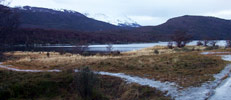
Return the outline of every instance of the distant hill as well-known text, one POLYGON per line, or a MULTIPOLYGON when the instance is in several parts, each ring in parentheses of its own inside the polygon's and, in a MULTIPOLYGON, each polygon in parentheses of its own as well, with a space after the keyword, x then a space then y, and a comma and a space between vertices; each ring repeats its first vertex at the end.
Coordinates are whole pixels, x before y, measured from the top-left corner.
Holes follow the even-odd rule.
POLYGON ((190 16, 186 15, 188 16, 183 16, 170 19, 165 23, 157 26, 151 26, 141 27, 134 30, 137 32, 149 33, 156 34, 162 34, 168 35, 166 34, 171 34, 178 30, 182 30, 185 31, 193 36, 194 39, 202 39, 206 38, 215 39, 227 39, 227 38, 231 39, 231 20, 227 20, 213 17, 199 16, 190 16))
POLYGON ((52 29, 65 30, 84 31, 95 31, 114 30, 122 28, 108 23, 89 18, 82 14, 74 11, 66 10, 59 10, 61 11, 51 9, 34 7, 26 6, 23 7, 15 8, 16 9, 20 17, 21 25, 21 27, 26 28, 33 28, 52 29))
POLYGON ((39 8, 26 6, 21 8, 13 8, 18 12, 21 23, 21 28, 10 33, 0 35, 0 44, 31 44, 29 45, 38 44, 48 44, 46 43, 55 44, 77 44, 83 42, 98 44, 113 43, 122 43, 147 42, 166 41, 170 41, 170 36, 176 31, 185 31, 193 36, 192 40, 193 39, 197 39, 201 40, 206 39, 231 39, 231 21, 223 19, 213 17, 199 16, 183 16, 170 19, 166 22, 160 25, 156 26, 146 26, 135 28, 129 28, 125 25, 118 26, 107 23, 89 18, 82 14, 74 11, 70 11, 64 10, 60 11, 49 9, 43 8, 39 8))
MULTIPOLYGON (((31 28, 52 29, 61 30, 82 31, 86 31, 90 32, 95 31, 109 31, 113 33, 113 32, 119 34, 117 30, 130 29, 130 31, 127 31, 126 34, 134 34, 132 33, 141 34, 153 34, 156 38, 153 40, 169 40, 169 38, 164 36, 170 35, 176 31, 181 30, 185 31, 193 36, 193 39, 202 39, 206 38, 217 39, 222 39, 231 38, 231 20, 227 20, 213 17, 201 16, 189 16, 189 15, 173 18, 162 24, 157 26, 145 26, 141 27, 137 24, 124 23, 118 24, 118 26, 108 23, 89 18, 82 14, 74 11, 64 10, 52 10, 52 9, 33 7, 25 6, 20 8, 16 8, 20 16, 21 26, 21 27, 26 28, 31 28), (129 26, 135 26, 139 28, 132 28, 129 26), (161 38, 157 37, 159 36, 163 36, 161 38)), ((120 33, 122 34, 120 35, 124 34, 126 33, 120 33)))

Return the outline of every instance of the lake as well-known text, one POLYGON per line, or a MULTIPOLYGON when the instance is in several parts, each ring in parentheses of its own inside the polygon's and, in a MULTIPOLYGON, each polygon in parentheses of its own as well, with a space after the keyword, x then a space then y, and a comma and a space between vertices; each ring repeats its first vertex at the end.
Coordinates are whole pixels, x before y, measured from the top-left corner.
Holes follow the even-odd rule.
MULTIPOLYGON (((62 51, 69 52, 73 52, 78 51, 81 47, 82 46, 65 45, 52 45, 48 46, 41 46, 31 47, 27 48, 23 46, 12 47, 8 48, 4 48, 4 51, 56 51, 60 52, 62 51)), ((139 50, 145 48, 156 46, 167 46, 168 42, 157 42, 153 43, 140 43, 122 44, 110 44, 112 52, 113 51, 117 51, 124 52, 128 51, 139 50)), ((85 51, 94 52, 107 52, 108 50, 108 44, 103 44, 99 45, 89 45, 87 50, 85 51)), ((221 46, 225 46, 226 44, 225 40, 219 40, 217 43, 217 45, 221 46)), ((196 45, 198 41, 196 40, 194 41, 193 41, 186 45, 196 45)))

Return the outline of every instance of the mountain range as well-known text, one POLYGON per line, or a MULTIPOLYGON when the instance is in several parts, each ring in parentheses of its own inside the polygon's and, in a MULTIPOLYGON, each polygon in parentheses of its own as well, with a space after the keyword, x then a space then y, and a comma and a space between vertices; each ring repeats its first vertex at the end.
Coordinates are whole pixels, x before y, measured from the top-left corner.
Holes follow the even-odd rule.
POLYGON ((194 39, 202 39, 206 38, 215 39, 231 39, 231 20, 227 20, 214 17, 202 16, 194 16, 184 15, 186 16, 182 16, 170 19, 166 22, 162 24, 157 26, 141 27, 135 30, 138 31, 151 32, 154 34, 171 34, 178 30, 185 31, 193 36, 194 39))
POLYGON ((94 31, 111 30, 120 29, 120 27, 104 22, 89 18, 82 14, 74 11, 64 10, 60 11, 51 9, 34 7, 27 6, 23 6, 25 7, 15 8, 20 17, 21 25, 21 27, 26 28, 33 28, 52 29, 64 30, 81 31, 94 31))
POLYGON ((82 14, 78 12, 74 11, 66 10, 56 10, 44 8, 33 7, 25 6, 26 7, 13 8, 19 16, 21 24, 20 26, 20 30, 16 32, 10 34, 6 34, 6 36, 1 36, 6 40, 1 40, 0 42, 5 44, 10 43, 14 44, 33 43, 44 44, 49 43, 53 44, 57 43, 62 44, 62 43, 71 44, 75 44, 84 41, 90 43, 125 43, 144 42, 165 41, 169 41, 172 34, 176 31, 184 31, 191 35, 193 39, 197 40, 210 39, 218 40, 231 39, 231 20, 228 20, 214 17, 202 16, 196 16, 188 15, 172 18, 160 25, 154 26, 139 26, 135 21, 128 22, 129 24, 133 23, 138 25, 137 27, 131 26, 125 23, 121 23, 113 24, 106 22, 101 21, 91 18, 87 17, 86 14, 82 14))
POLYGON ((126 16, 118 16, 120 17, 116 16, 109 16, 102 13, 100 13, 92 14, 88 13, 83 14, 87 16, 87 17, 102 21, 115 25, 123 27, 140 27, 142 26, 137 23, 137 22, 126 16))
POLYGON ((34 28, 53 29, 65 30, 80 31, 101 31, 110 30, 125 29, 129 29, 133 27, 138 27, 141 26, 134 21, 128 18, 121 21, 120 19, 113 19, 103 14, 100 14, 101 16, 98 14, 94 15, 87 14, 83 14, 75 11, 62 9, 63 10, 57 10, 45 8, 33 7, 27 6, 23 6, 25 7, 18 7, 14 9, 18 12, 19 16, 20 14, 21 27, 28 28, 34 28))

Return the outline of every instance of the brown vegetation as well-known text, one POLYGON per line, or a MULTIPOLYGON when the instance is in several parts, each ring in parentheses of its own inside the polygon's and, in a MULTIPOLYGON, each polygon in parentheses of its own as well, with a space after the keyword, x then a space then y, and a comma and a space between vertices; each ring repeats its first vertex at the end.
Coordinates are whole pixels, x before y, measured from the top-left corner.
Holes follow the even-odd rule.
MULTIPOLYGON (((0 75, 5 77, 0 77, 0 96, 1 100, 32 100, 30 99, 37 100, 89 100, 89 99, 84 98, 79 94, 78 90, 73 89, 72 85, 74 78, 74 74, 70 72, 56 73, 30 73, 14 72, 0 69, 0 75)), ((120 79, 118 78, 111 77, 107 76, 99 76, 99 82, 100 84, 98 88, 94 90, 93 95, 92 95, 90 100, 158 100, 170 100, 170 97, 165 97, 164 94, 157 90, 153 88, 150 88, 146 86, 141 86, 134 84, 128 84, 120 79)))
POLYGON ((192 36, 188 34, 184 31, 177 31, 172 35, 171 39, 173 39, 171 40, 175 42, 177 47, 181 48, 186 46, 186 44, 190 42, 192 38, 192 36))
POLYGON ((156 55, 152 55, 133 57, 129 57, 114 59, 107 59, 99 62, 95 62, 90 64, 86 64, 87 66, 91 66, 92 69, 96 70, 114 72, 120 72, 132 75, 137 75, 142 77, 155 78, 156 80, 167 81, 175 82, 182 86, 186 87, 191 86, 196 86, 206 81, 213 80, 213 74, 219 73, 224 67, 226 63, 219 58, 217 57, 207 56, 201 55, 195 52, 196 53, 184 53, 170 54, 156 55))
POLYGON ((122 54, 118 56, 103 56, 99 55, 91 56, 84 56, 69 54, 65 54, 61 55, 58 53, 50 53, 49 57, 47 57, 46 53, 41 52, 41 53, 37 52, 31 53, 33 52, 23 52, 5 53, 5 55, 11 56, 14 58, 4 62, 4 64, 12 65, 18 68, 27 69, 40 69, 44 70, 49 69, 68 69, 72 68, 73 69, 77 68, 78 69, 87 66, 91 69, 99 71, 116 72, 120 72, 128 74, 133 75, 150 78, 154 78, 161 81, 170 81, 175 82, 184 87, 199 85, 206 81, 213 80, 213 74, 217 73, 223 69, 226 63, 226 62, 222 61, 219 56, 201 55, 199 51, 203 50, 207 47, 191 46, 183 48, 179 48, 169 49, 166 47, 158 46, 151 48, 147 48, 137 51, 133 51, 122 54), (153 51, 158 51, 158 54, 153 51))

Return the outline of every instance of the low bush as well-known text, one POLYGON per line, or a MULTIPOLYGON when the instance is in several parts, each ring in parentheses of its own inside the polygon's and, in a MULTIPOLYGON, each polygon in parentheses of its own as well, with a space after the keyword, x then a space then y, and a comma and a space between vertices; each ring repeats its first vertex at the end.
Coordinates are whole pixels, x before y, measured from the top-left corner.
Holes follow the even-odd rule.
POLYGON ((84 68, 74 75, 73 85, 75 90, 77 90, 81 97, 85 100, 105 100, 107 99, 103 97, 103 96, 99 90, 99 85, 100 85, 99 83, 100 81, 97 74, 93 74, 95 73, 93 72, 87 67, 85 68, 84 68))
POLYGON ((159 54, 159 51, 155 49, 154 52, 154 54, 159 54))
POLYGON ((63 76, 56 79, 57 76, 56 75, 52 75, 48 73, 37 73, 31 74, 15 72, 7 71, 0 71, 0 76, 4 76, 5 77, 0 77, 0 82, 1 80, 0 87, 0 96, 1 100, 18 99, 33 99, 42 97, 43 98, 52 98, 57 96, 62 92, 61 89, 64 88, 68 89, 68 84, 70 84, 72 79, 67 77, 70 77, 70 74, 65 75, 63 74, 57 74, 58 76, 61 75, 63 76))
POLYGON ((204 49, 207 50, 212 50, 219 49, 219 46, 208 46, 204 49))

